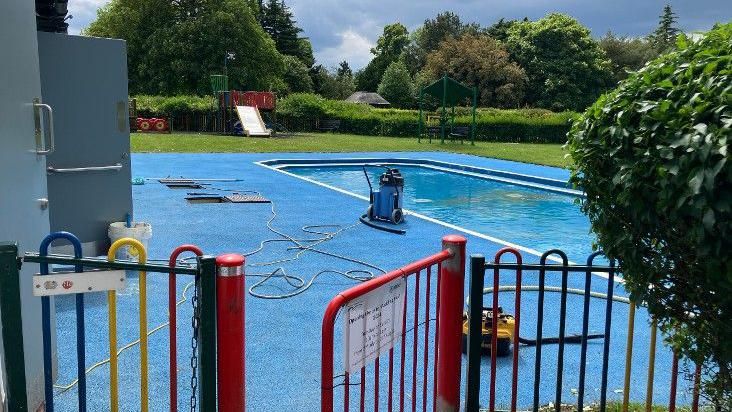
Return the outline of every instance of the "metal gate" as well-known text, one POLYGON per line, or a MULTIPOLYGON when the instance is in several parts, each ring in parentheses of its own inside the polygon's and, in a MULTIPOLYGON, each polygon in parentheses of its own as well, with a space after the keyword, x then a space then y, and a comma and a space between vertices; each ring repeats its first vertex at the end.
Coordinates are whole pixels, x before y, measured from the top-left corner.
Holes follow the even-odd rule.
MULTIPOLYGON (((566 253, 556 249, 545 252, 537 263, 524 263, 520 252, 512 248, 504 248, 497 252, 492 262, 487 263, 483 255, 471 255, 470 260, 470 270, 467 349, 467 368, 465 389, 466 411, 474 412, 480 410, 479 399, 481 389, 480 374, 484 324, 490 318, 490 375, 488 411, 496 411, 496 390, 510 391, 510 410, 515 411, 522 406, 517 404, 517 395, 520 372, 519 357, 521 322, 521 298, 528 288, 523 281, 527 272, 538 273, 538 286, 532 286, 530 291, 538 293, 537 305, 532 310, 536 315, 535 361, 533 367, 533 381, 530 386, 533 390, 531 410, 537 411, 546 409, 547 400, 540 398, 540 384, 544 381, 542 377, 542 348, 545 313, 545 292, 560 292, 558 337, 552 343, 558 344, 553 409, 560 412, 569 402, 581 412, 585 408, 588 341, 593 338, 588 329, 591 298, 604 298, 604 333, 593 337, 603 337, 599 409, 605 412, 607 405, 609 355, 612 348, 623 347, 610 339, 611 335, 614 301, 623 300, 629 305, 627 325, 621 408, 625 412, 629 408, 632 371, 636 304, 626 298, 619 298, 613 294, 618 280, 615 276, 622 272, 612 260, 606 265, 598 265, 594 262, 603 252, 596 252, 588 257, 585 265, 569 264, 566 253), (514 292, 511 374, 510 388, 497 383, 498 327, 501 316, 499 309, 499 292, 514 292), (581 345, 578 373, 567 378, 564 371, 566 338, 567 296, 571 293, 582 295, 582 334, 570 337, 581 345), (576 401, 572 402, 562 398, 563 381, 577 377, 576 401), (484 301, 486 272, 490 274, 492 301, 484 320, 484 301), (605 293, 592 290, 592 281, 596 274, 604 278, 605 293), (560 274, 561 286, 546 286, 547 273, 560 274), (583 287, 580 291, 568 287, 569 276, 577 276, 583 287), (501 285, 501 280, 507 277, 516 281, 512 286, 501 285), (513 262, 506 262, 505 255, 513 256, 513 262)), ((653 402, 656 344, 656 322, 651 323, 648 356, 649 361, 646 379, 646 410, 650 412, 653 402)), ((675 411, 679 360, 674 354, 670 381, 669 410, 675 411)), ((696 412, 699 406, 700 365, 695 365, 692 410, 696 412)), ((523 381, 526 388, 530 382, 523 381)), ((639 387, 637 382, 632 386, 639 387)))
MULTIPOLYGON (((336 402, 340 402, 339 410, 349 411, 352 403, 361 411, 384 409, 388 410, 435 411, 455 410, 459 409, 461 364, 460 333, 464 291, 465 255, 465 237, 453 235, 442 238, 442 251, 339 293, 328 305, 323 318, 321 360, 321 412, 333 412, 336 402), (345 316, 348 324, 350 310, 369 295, 396 282, 403 282, 402 306, 394 309, 392 320, 400 324, 393 328, 400 333, 382 345, 380 341, 370 358, 360 359, 354 371, 349 372, 350 360, 343 359, 343 369, 336 375, 334 371, 335 323, 339 314, 345 316), (351 386, 358 387, 359 391, 355 397, 351 396, 351 386), (343 388, 336 398, 336 388, 343 388)), ((379 311, 378 331, 386 324, 379 311)), ((365 353, 368 344, 365 337, 361 343, 365 353)), ((364 321, 363 336, 368 325, 364 321)), ((345 331, 344 342, 348 339, 345 331)), ((370 314, 366 308, 363 313, 370 314)))
POLYGON ((139 300, 140 400, 141 410, 147 411, 149 407, 147 298, 146 273, 168 274, 170 345, 169 365, 170 377, 170 411, 178 410, 176 317, 176 280, 182 275, 192 282, 194 292, 191 301, 193 308, 192 328, 191 381, 192 395, 190 403, 191 410, 244 410, 245 389, 244 384, 244 257, 236 255, 207 256, 194 245, 182 245, 173 251, 168 265, 151 264, 146 261, 146 250, 139 241, 129 238, 118 239, 110 248, 107 259, 81 257, 81 242, 69 232, 55 232, 44 239, 37 253, 28 253, 22 258, 18 257, 18 247, 13 243, 0 243, 0 308, 2 312, 3 342, 5 348, 9 410, 27 410, 20 297, 20 282, 31 281, 19 279, 19 269, 22 264, 39 263, 39 275, 34 276, 34 294, 41 296, 45 395, 45 411, 54 411, 54 394, 50 296, 71 293, 75 295, 77 375, 78 395, 78 410, 87 411, 87 372, 85 345, 87 341, 84 317, 84 300, 87 293, 107 291, 109 346, 109 382, 110 411, 119 411, 118 354, 130 345, 118 347, 116 285, 124 282, 124 271, 139 271, 139 300), (65 240, 74 247, 74 256, 47 254, 51 242, 65 240), (115 259, 116 251, 125 246, 130 247, 137 256, 137 262, 115 259), (196 254, 195 264, 182 264, 178 257, 187 251, 196 254), (51 264, 73 266, 74 272, 53 272, 48 269, 51 264))

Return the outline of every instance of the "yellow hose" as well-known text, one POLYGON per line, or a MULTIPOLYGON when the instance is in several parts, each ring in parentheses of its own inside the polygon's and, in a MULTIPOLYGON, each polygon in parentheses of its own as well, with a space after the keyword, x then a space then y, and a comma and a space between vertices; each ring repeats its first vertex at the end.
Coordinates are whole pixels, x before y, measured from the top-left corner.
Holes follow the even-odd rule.
POLYGON ((635 304, 631 302, 629 310, 628 321, 628 327, 626 349, 625 371, 624 384, 623 397, 622 412, 628 412, 629 400, 629 393, 631 373, 631 366, 633 346, 634 323, 635 313, 635 304))
MULTIPOLYGON (((146 295, 146 271, 140 271, 139 278, 139 289, 140 295, 139 299, 140 337, 140 380, 141 412, 148 412, 148 345, 146 295)), ((108 292, 109 312, 110 356, 110 398, 112 411, 116 412, 118 408, 118 374, 116 316, 116 295, 114 291, 108 292)), ((111 246, 108 253, 108 261, 114 261, 117 250, 121 247, 129 246, 137 253, 138 263, 146 263, 147 259, 146 251, 141 242, 132 238, 122 238, 114 242, 111 246)))
POLYGON ((653 319, 651 325, 651 332, 650 341, 649 356, 648 373, 647 382, 646 405, 646 412, 652 412, 653 394, 655 363, 656 341, 656 337, 657 323, 655 319, 653 319))

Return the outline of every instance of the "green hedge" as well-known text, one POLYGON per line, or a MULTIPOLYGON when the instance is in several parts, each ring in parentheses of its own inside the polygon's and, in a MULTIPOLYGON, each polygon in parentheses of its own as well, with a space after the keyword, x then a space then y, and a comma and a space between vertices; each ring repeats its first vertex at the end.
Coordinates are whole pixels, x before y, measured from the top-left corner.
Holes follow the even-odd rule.
MULTIPOLYGON (((418 133, 418 110, 378 109, 366 105, 326 99, 314 94, 295 93, 279 100, 277 104, 277 120, 293 131, 314 131, 318 121, 324 119, 336 119, 341 121, 340 132, 364 135, 416 137, 418 133)), ((542 109, 527 109, 507 110, 487 108, 478 109, 476 124, 476 139, 487 141, 564 143, 572 121, 579 115, 572 112, 557 113, 542 109)), ((141 95, 134 96, 137 100, 138 114, 142 116, 174 116, 190 114, 206 114, 215 111, 215 100, 211 97, 185 96, 158 96, 141 95)), ((467 126, 471 124, 471 108, 458 107, 456 111, 456 125, 467 126)))
MULTIPOLYGON (((319 96, 311 94, 293 94, 278 102, 278 117, 291 129, 298 131, 309 131, 315 129, 317 120, 326 118, 341 120, 340 132, 364 135, 374 135, 416 137, 418 132, 418 110, 378 109, 365 105, 324 99, 319 96)), ((487 141, 524 142, 541 142, 564 143, 572 121, 579 115, 572 112, 556 113, 541 109, 502 110, 498 109, 478 109, 476 121, 476 139, 487 141)), ((469 126, 472 120, 469 108, 456 108, 456 125, 469 126)))
POLYGON ((176 96, 162 96, 138 95, 133 97, 136 101, 138 114, 142 116, 169 116, 189 114, 209 113, 215 110, 216 106, 214 98, 210 96, 204 97, 186 95, 176 96))

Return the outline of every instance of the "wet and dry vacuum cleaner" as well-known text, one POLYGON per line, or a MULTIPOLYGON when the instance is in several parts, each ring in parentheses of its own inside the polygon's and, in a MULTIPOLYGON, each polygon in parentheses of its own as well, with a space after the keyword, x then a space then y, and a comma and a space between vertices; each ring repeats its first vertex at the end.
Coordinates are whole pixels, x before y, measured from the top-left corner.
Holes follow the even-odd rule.
POLYGON ((404 215, 402 207, 403 197, 404 179, 398 169, 390 168, 386 166, 378 166, 387 169, 379 178, 379 190, 374 192, 367 170, 367 165, 363 165, 363 171, 369 187, 369 205, 365 214, 361 216, 360 221, 365 224, 371 227, 393 233, 402 234, 406 234, 405 230, 385 225, 381 223, 388 223, 394 225, 398 225, 404 222, 404 215))
MULTIPOLYGON (((514 339, 514 333, 515 319, 513 315, 504 312, 503 308, 499 306, 497 310, 498 314, 497 337, 497 347, 496 356, 501 357, 508 356, 511 352, 511 346, 514 339)), ((481 351, 484 355, 490 353, 492 341, 493 312, 491 307, 482 307, 481 334, 481 351)), ((531 346, 551 344, 556 344, 560 342, 560 337, 545 337, 541 339, 530 339, 519 336, 518 341, 521 345, 531 346)), ((469 321, 467 312, 464 312, 462 320, 462 352, 467 354, 469 321)), ((563 337, 562 341, 567 344, 581 344, 583 340, 582 334, 570 334, 563 337)), ((604 338, 604 334, 588 334, 586 337, 587 340, 604 338)))

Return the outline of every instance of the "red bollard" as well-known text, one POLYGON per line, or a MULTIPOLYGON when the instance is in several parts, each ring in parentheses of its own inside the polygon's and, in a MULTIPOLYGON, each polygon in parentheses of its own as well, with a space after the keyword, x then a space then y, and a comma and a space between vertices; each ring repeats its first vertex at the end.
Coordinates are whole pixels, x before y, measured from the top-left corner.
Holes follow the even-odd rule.
POLYGON ((219 411, 228 412, 245 412, 245 284, 244 269, 245 257, 235 254, 226 254, 216 257, 217 275, 216 283, 217 303, 217 370, 219 411))
POLYGON ((438 316, 439 320, 438 343, 439 341, 437 368, 437 391, 436 410, 440 412, 449 412, 458 411, 460 406, 460 391, 462 355, 461 351, 462 319, 464 303, 465 269, 465 252, 467 239, 458 235, 449 235, 442 238, 443 249, 451 250, 453 254, 451 258, 442 262, 439 277, 440 286, 439 295, 440 303, 438 316))

